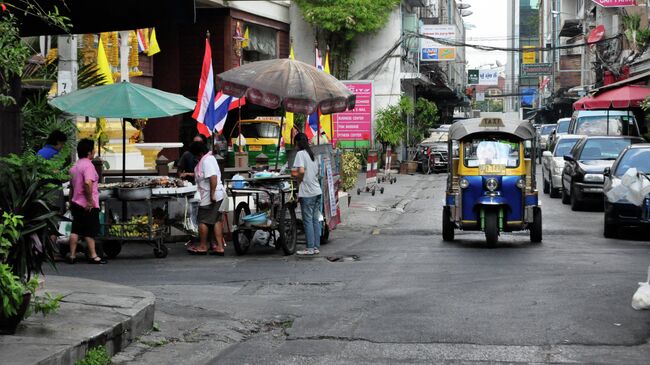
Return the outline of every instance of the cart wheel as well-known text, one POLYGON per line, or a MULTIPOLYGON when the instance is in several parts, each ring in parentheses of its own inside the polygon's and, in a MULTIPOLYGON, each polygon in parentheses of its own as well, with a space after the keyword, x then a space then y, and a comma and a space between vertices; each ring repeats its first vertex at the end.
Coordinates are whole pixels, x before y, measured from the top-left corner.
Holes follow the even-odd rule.
POLYGON ((118 256, 121 251, 122 245, 120 241, 116 241, 110 240, 112 241, 103 241, 102 244, 102 248, 105 256, 109 258, 109 259, 113 259, 118 256))
POLYGON ((383 194, 384 193, 384 189, 382 186, 380 189, 380 193, 383 194))
POLYGON ((154 247, 153 251, 156 258, 163 258, 167 257, 168 253, 168 249, 166 245, 162 244, 160 244, 159 247, 154 247))
POLYGON ((296 252, 297 230, 297 221, 294 205, 284 205, 281 209, 278 218, 278 228, 280 235, 277 242, 281 247, 285 255, 291 255, 296 252))
POLYGON ((392 185, 393 184, 393 180, 391 179, 389 179, 389 183, 392 185))
POLYGON ((375 196, 375 189, 373 188, 371 192, 371 195, 374 196, 375 196))
POLYGON ((324 221, 323 228, 321 233, 320 242, 321 245, 327 244, 329 240, 330 231, 329 226, 327 223, 327 221, 324 221))
MULTIPOLYGON (((250 246, 252 239, 252 235, 251 231, 247 230, 241 230, 237 229, 233 234, 232 238, 235 251, 237 255, 242 255, 246 254, 250 246)), ((245 202, 240 202, 237 206, 234 212, 233 225, 238 226, 243 222, 243 217, 252 214, 249 205, 245 202)))
POLYGON ((359 187, 357 190, 357 195, 360 195, 361 194, 361 190, 359 187))

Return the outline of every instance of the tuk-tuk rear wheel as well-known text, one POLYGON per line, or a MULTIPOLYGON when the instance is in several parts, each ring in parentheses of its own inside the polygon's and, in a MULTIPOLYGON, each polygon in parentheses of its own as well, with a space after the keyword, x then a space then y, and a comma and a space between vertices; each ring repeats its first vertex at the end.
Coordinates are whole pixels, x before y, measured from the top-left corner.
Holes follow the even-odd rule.
POLYGON ((442 231, 443 241, 454 241, 454 224, 451 220, 451 211, 449 207, 443 207, 442 226, 442 231))
POLYGON ((541 208, 537 207, 533 209, 533 220, 532 224, 530 228, 530 238, 532 243, 538 243, 542 242, 542 217, 541 208))
POLYGON ((485 211, 485 233, 487 245, 491 247, 494 247, 498 241, 499 232, 498 221, 499 212, 498 209, 489 209, 485 211))

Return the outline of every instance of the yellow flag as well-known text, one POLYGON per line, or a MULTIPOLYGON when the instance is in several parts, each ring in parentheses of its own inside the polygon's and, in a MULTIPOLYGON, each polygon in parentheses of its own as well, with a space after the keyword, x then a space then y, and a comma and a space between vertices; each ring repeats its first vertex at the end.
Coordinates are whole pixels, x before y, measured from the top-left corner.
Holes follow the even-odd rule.
POLYGON ((147 54, 148 56, 152 56, 160 52, 160 49, 157 41, 155 32, 155 28, 153 28, 151 32, 149 43, 149 49, 147 50, 147 54))
POLYGON ((245 30, 245 32, 243 38, 244 38, 241 43, 241 47, 244 48, 248 48, 249 44, 249 29, 248 26, 245 30))
MULTIPOLYGON (((320 115, 320 121, 321 129, 325 132, 329 140, 332 141, 332 117, 330 113, 326 115, 320 115)), ((325 73, 330 74, 329 57, 329 52, 326 52, 325 62, 323 67, 325 73)))
POLYGON ((114 82, 108 60, 104 48, 103 43, 100 36, 99 41, 97 55, 97 61, 98 71, 99 75, 103 78, 106 84, 113 84, 114 82))

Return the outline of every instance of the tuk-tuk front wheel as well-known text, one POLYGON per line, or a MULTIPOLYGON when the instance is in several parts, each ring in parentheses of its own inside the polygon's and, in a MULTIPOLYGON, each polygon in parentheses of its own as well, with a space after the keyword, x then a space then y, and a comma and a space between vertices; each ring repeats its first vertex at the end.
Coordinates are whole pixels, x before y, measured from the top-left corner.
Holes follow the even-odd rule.
POLYGON ((499 209, 486 209, 484 214, 485 218, 485 225, 484 229, 487 243, 489 247, 494 247, 498 241, 499 233, 499 209))
POLYGON ((443 241, 454 241, 454 224, 451 220, 451 211, 450 207, 447 206, 443 207, 442 224, 442 231, 443 241))
POLYGON ((542 215, 541 210, 538 206, 533 209, 533 221, 529 230, 530 232, 530 238, 532 243, 538 243, 542 242, 542 215))

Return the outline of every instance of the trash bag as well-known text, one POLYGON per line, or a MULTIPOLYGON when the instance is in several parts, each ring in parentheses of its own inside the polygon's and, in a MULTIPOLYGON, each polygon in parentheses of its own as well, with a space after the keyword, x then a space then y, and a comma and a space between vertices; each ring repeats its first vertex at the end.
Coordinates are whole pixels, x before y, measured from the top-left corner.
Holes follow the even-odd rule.
POLYGON ((266 231, 260 230, 256 230, 253 236, 252 241, 251 243, 255 245, 266 246, 270 241, 270 233, 266 231))
POLYGON ((648 277, 646 282, 639 282, 639 287, 633 296, 631 306, 636 310, 650 309, 650 266, 648 269, 648 277))

